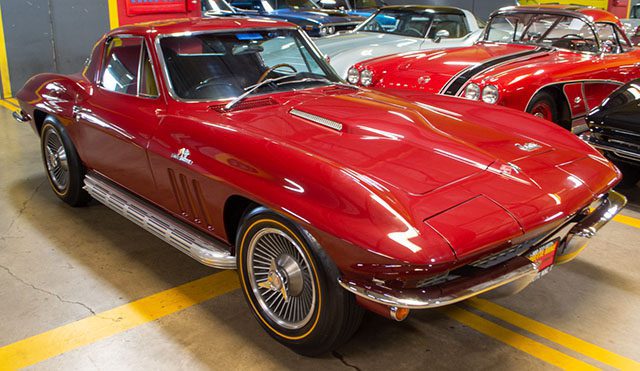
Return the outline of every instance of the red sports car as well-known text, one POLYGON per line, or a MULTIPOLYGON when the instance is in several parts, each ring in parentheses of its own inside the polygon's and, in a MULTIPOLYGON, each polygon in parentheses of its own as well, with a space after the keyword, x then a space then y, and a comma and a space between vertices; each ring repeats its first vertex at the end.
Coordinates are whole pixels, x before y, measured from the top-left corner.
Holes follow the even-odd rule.
POLYGON ((590 237, 624 206, 625 198, 610 189, 621 179, 618 170, 595 150, 561 128, 518 111, 436 95, 410 101, 342 83, 306 35, 290 23, 242 17, 223 17, 206 20, 183 20, 124 27, 108 33, 96 46, 83 72, 73 75, 42 74, 30 79, 17 95, 22 109, 14 114, 17 120, 29 123, 41 139, 42 157, 53 193, 72 206, 85 205, 91 196, 202 263, 217 268, 238 269, 243 292, 257 320, 272 337, 303 354, 322 354, 348 339, 358 326, 363 307, 399 321, 411 310, 447 305, 493 289, 495 294, 515 293, 557 264, 574 258, 590 237))
POLYGON ((481 41, 472 46, 445 50, 425 51, 386 56, 359 63, 349 70, 348 81, 388 92, 408 91, 437 93, 516 108, 557 123, 568 129, 584 121, 585 115, 618 87, 640 76, 640 50, 632 47, 617 17, 603 10, 570 6, 507 7, 493 12, 481 41))

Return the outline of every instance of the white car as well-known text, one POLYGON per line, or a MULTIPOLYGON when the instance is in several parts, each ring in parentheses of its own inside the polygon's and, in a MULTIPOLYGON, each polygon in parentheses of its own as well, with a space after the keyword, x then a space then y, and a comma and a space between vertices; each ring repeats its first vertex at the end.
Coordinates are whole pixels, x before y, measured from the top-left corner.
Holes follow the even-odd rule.
POLYGON ((421 50, 465 46, 471 45, 477 41, 481 35, 480 21, 469 11, 453 7, 409 5, 410 6, 387 6, 380 9, 352 31, 314 40, 320 51, 329 58, 331 64, 341 77, 346 78, 348 69, 355 63, 376 57, 393 54, 421 50))

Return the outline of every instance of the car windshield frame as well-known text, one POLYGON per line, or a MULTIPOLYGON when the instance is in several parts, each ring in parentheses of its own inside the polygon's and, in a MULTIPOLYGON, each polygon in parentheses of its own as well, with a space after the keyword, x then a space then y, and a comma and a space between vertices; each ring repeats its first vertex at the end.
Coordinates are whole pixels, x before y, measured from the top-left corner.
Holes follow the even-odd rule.
POLYGON ((413 37, 421 39, 426 39, 433 25, 434 19, 437 14, 449 14, 447 13, 443 13, 435 12, 430 9, 425 9, 420 11, 398 8, 400 9, 390 8, 380 8, 354 29, 354 32, 367 32, 386 35, 384 34, 392 35, 409 37, 413 37), (401 14, 410 14, 421 15, 424 13, 431 17, 428 26, 426 30, 422 36, 415 36, 398 33, 379 31, 372 30, 368 30, 364 29, 366 25, 373 21, 377 16, 386 12, 401 14))
POLYGON ((597 54, 601 53, 601 43, 593 22, 585 16, 574 12, 559 12, 547 11, 543 12, 531 10, 520 10, 514 11, 499 12, 492 15, 488 21, 479 42, 484 42, 510 44, 527 45, 567 50, 576 53, 593 54, 597 54), (494 41, 488 40, 492 25, 497 18, 503 18, 520 14, 531 15, 529 22, 524 26, 523 30, 526 31, 537 18, 544 17, 557 17, 556 21, 541 35, 533 41, 518 41, 514 40, 517 32, 514 28, 512 40, 506 41, 494 41), (573 49, 569 49, 556 46, 551 46, 537 41, 544 39, 558 24, 563 18, 571 18, 579 20, 583 22, 587 25, 594 38, 596 49, 595 51, 582 51, 573 49))
MULTIPOLYGON (((204 99, 200 98, 191 99, 182 97, 177 94, 173 86, 169 69, 166 62, 161 43, 162 39, 173 37, 180 37, 195 36, 205 34, 214 34, 247 33, 258 31, 263 32, 288 30, 294 32, 299 38, 305 48, 325 74, 326 82, 327 85, 338 85, 346 83, 333 69, 328 63, 320 51, 307 34, 296 27, 277 27, 275 28, 249 28, 217 30, 208 30, 192 32, 181 32, 162 34, 157 35, 153 43, 154 50, 161 70, 161 78, 169 96, 175 101, 189 103, 208 102, 212 103, 219 102, 226 102, 231 101, 241 95, 216 99, 208 98, 204 99)), ((275 91, 267 91, 263 93, 257 92, 252 96, 285 93, 295 91, 317 88, 319 85, 315 84, 301 88, 294 88, 275 91)), ((287 79, 282 82, 287 84, 287 79)), ((245 88, 247 91, 251 86, 245 88)))

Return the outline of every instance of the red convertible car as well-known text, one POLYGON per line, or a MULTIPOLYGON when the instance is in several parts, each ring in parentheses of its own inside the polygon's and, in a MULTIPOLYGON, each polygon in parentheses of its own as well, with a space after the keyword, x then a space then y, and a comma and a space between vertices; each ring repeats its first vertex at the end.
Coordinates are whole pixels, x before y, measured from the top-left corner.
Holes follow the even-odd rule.
POLYGON ((640 76, 640 50, 632 47, 617 17, 603 10, 570 6, 504 7, 492 14, 481 41, 472 46, 445 50, 425 51, 386 56, 361 62, 349 70, 348 80, 352 83, 391 92, 408 91, 437 93, 515 108, 555 122, 568 129, 584 121, 585 115, 618 87, 640 76))
POLYGON ((97 43, 83 72, 73 75, 41 74, 30 79, 17 95, 21 108, 14 117, 29 124, 40 137, 43 160, 52 191, 67 204, 80 207, 92 197, 211 268, 238 269, 243 292, 257 320, 272 337, 307 356, 326 352, 348 339, 358 327, 364 308, 400 321, 412 310, 444 306, 491 290, 497 296, 517 292, 557 264, 572 259, 595 233, 625 205, 625 198, 611 189, 621 178, 616 168, 590 146, 559 127, 514 110, 437 95, 411 101, 342 83, 307 36, 292 24, 272 20, 222 16, 206 20, 180 20, 125 27, 112 31, 97 43))

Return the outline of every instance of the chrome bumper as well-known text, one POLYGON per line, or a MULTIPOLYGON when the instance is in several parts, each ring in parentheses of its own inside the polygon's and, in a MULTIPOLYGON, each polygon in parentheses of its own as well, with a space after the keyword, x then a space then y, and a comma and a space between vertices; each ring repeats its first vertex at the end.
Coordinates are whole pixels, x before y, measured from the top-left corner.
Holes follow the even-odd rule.
POLYGON ((640 153, 634 152, 627 149, 615 147, 605 143, 599 141, 592 136, 589 131, 580 135, 580 139, 581 139, 600 151, 609 152, 623 159, 631 160, 636 162, 640 161, 640 153))
POLYGON ((17 121, 23 123, 27 122, 31 120, 31 117, 23 111, 21 110, 17 110, 12 113, 13 118, 17 121))
POLYGON ((593 210, 577 223, 568 233, 563 248, 556 257, 555 264, 562 264, 572 260, 585 248, 591 238, 605 225, 619 213, 626 204, 627 200, 625 196, 613 190, 602 198, 602 202, 593 210))
MULTIPOLYGON (((490 291, 491 297, 500 297, 518 293, 536 279, 539 273, 536 265, 523 256, 518 256, 505 262, 490 268, 476 270, 476 273, 464 276, 445 283, 424 288, 394 289, 364 281, 344 279, 339 280, 340 285, 347 290, 365 299, 384 305, 402 308, 417 309, 433 308, 452 304, 490 291)), ((611 191, 602 198, 600 204, 576 223, 565 235, 561 236, 561 247, 557 253, 554 264, 565 263, 575 258, 586 245, 589 239, 621 210, 626 203, 626 198, 615 191, 611 191)))

